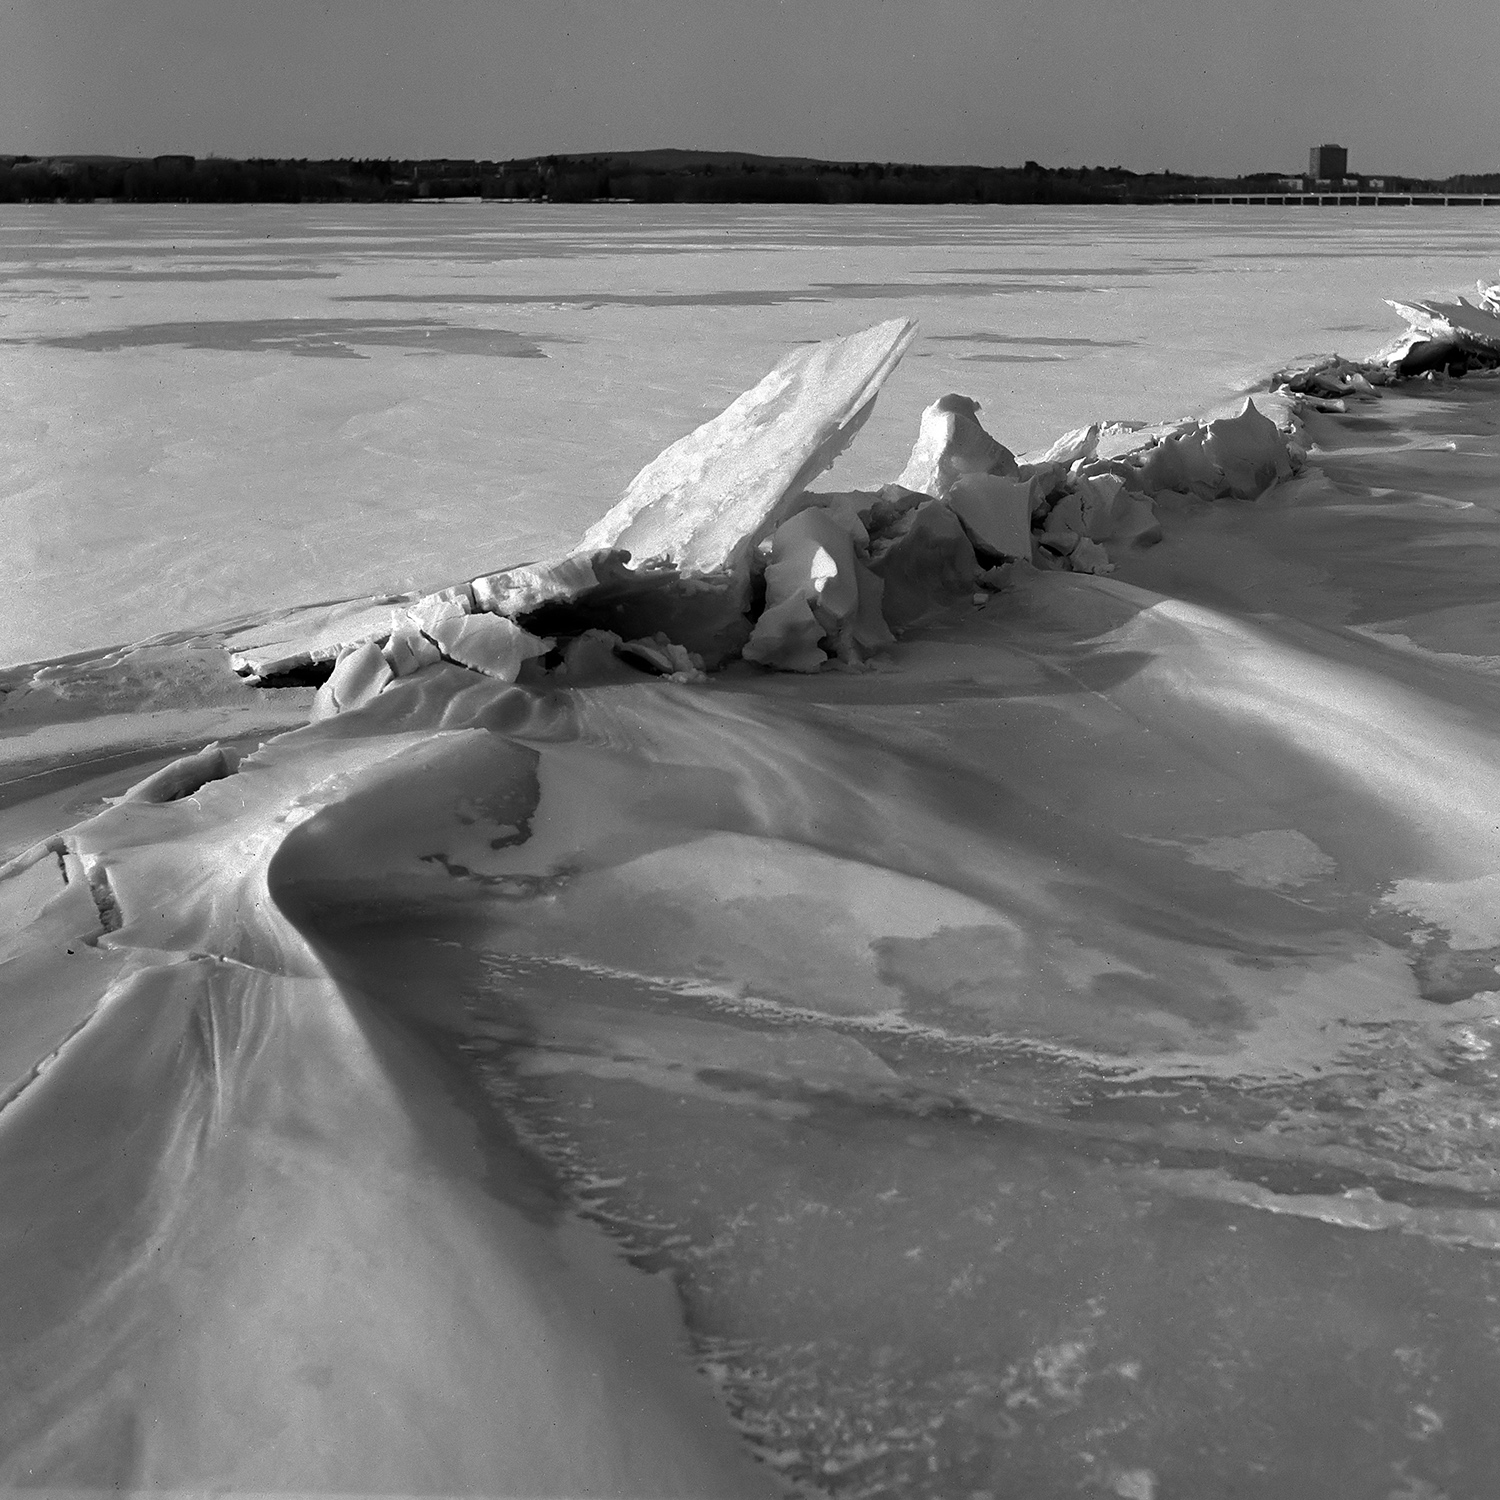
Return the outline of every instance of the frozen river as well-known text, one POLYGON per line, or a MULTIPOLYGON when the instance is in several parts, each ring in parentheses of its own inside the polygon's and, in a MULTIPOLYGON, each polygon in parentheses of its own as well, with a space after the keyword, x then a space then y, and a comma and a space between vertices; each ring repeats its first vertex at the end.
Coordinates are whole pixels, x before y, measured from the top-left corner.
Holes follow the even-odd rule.
POLYGON ((1483 211, 1228 209, 944 208, 920 210, 439 204, 422 206, 15 207, 0 211, 0 388, 7 414, 0 478, 6 546, 0 558, 1 664, 47 657, 273 606, 438 584, 555 550, 603 512, 647 459, 748 386, 788 348, 900 314, 920 319, 923 338, 893 378, 841 477, 876 484, 898 472, 924 404, 948 389, 979 399, 991 430, 1018 452, 1096 417, 1153 420, 1196 413, 1303 352, 1372 353, 1394 326, 1383 296, 1452 293, 1492 266, 1495 221, 1483 211))
POLYGON ((1091 420, 1201 413, 1307 352, 1372 353, 1399 326, 1381 299, 1449 295, 1494 271, 1495 217, 1480 211, 669 209, 444 203, 408 207, 31 208, 0 215, 4 662, 0 692, 0 1483, 52 1491, 1156 1500, 1489 1500, 1500 1462, 1500 621, 1493 562, 1500 539, 1500 381, 1410 382, 1342 412, 1301 410, 1306 469, 1228 500, 1157 486, 1158 544, 1110 544, 1111 577, 1015 564, 991 595, 968 582, 851 670, 651 675, 609 653, 532 662, 519 682, 433 659, 338 713, 291 673, 255 686, 228 669, 226 618, 275 611, 266 631, 304 629, 306 602, 451 583, 569 545, 657 451, 722 407, 794 346, 911 315, 923 330, 824 488, 877 485, 901 472, 925 404, 955 390, 1018 452, 1091 420))

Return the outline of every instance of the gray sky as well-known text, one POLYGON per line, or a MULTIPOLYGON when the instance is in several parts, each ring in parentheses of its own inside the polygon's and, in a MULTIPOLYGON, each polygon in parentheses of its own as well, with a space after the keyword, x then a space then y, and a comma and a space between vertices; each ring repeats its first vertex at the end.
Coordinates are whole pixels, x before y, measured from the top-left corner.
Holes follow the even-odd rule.
POLYGON ((218 153, 223 155, 512 157, 542 153, 678 146, 852 159, 1107 166, 1225 172, 1305 168, 1309 144, 1332 140, 1348 145, 1352 170, 1430 175, 1500 169, 1500 114, 1492 105, 1500 67, 1500 0, 831 0, 0 0, 0 152, 218 153))

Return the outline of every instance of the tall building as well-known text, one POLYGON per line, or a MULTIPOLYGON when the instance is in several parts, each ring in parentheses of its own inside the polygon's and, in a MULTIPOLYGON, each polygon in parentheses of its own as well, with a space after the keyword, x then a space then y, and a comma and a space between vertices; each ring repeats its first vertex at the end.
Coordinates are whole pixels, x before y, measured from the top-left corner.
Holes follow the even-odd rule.
POLYGON ((1324 144, 1310 148, 1309 175, 1316 179, 1341 179, 1347 175, 1348 167, 1348 154, 1346 148, 1335 144, 1324 144))

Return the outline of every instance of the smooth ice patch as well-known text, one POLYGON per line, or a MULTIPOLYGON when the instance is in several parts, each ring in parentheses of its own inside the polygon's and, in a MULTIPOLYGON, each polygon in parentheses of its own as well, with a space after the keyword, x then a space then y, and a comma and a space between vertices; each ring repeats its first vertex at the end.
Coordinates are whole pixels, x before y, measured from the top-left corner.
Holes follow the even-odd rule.
POLYGON ((1444 881, 1409 878, 1396 881, 1385 899, 1388 904, 1447 932, 1451 950, 1467 951, 1500 946, 1500 872, 1464 880, 1444 881))
POLYGON ((1314 841, 1296 830, 1279 829, 1210 839, 1190 848, 1186 856, 1190 862, 1230 874, 1245 884, 1265 888, 1294 887, 1333 873, 1337 863, 1322 851, 1314 841))

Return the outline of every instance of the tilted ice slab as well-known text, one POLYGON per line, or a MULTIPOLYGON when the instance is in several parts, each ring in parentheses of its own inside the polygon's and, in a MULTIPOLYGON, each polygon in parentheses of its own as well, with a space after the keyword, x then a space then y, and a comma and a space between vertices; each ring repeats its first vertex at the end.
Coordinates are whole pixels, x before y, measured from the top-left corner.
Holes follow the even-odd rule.
POLYGON ((343 647, 389 633, 393 608, 412 603, 412 595, 385 595, 372 598, 309 606, 240 626, 225 641, 234 670, 262 678, 272 678, 317 662, 335 660, 343 647))
POLYGON ((1444 339, 1478 347, 1500 355, 1500 316, 1490 309, 1474 306, 1460 297, 1454 303, 1434 302, 1405 303, 1388 299, 1388 303, 1406 319, 1413 333, 1429 339, 1444 339))
POLYGON ((1407 329, 1375 356, 1375 362, 1405 376, 1445 373, 1465 374, 1472 370, 1490 370, 1500 363, 1500 283, 1490 284, 1478 282, 1480 302, 1477 307, 1461 296, 1451 303, 1438 301, 1404 302, 1387 298, 1388 304, 1407 321, 1407 329))
POLYGON ((1405 319, 1407 327, 1367 360, 1329 354, 1276 372, 1271 379, 1272 388, 1310 398, 1317 409, 1340 411, 1343 398, 1372 399, 1378 394, 1374 387, 1390 384, 1393 380, 1424 375, 1431 379, 1494 371, 1500 364, 1500 283, 1489 284, 1478 281, 1478 306, 1459 296, 1452 302, 1387 300, 1387 304, 1405 319))
POLYGON ((660 558, 687 573, 739 573, 747 569, 750 551, 773 528, 791 502, 843 452, 868 417, 878 391, 916 335, 916 323, 896 318, 850 336, 799 348, 717 416, 665 450, 636 476, 619 502, 582 537, 580 552, 627 549, 637 563, 660 558))

